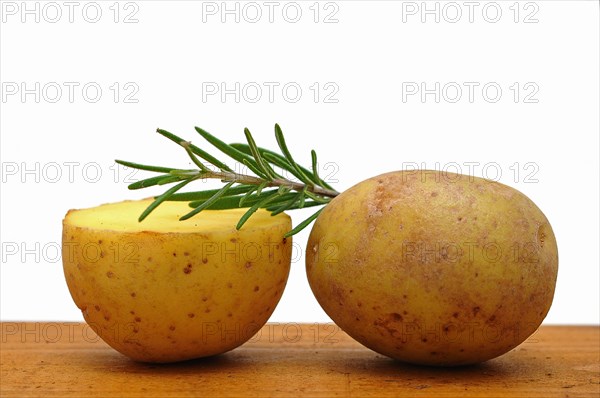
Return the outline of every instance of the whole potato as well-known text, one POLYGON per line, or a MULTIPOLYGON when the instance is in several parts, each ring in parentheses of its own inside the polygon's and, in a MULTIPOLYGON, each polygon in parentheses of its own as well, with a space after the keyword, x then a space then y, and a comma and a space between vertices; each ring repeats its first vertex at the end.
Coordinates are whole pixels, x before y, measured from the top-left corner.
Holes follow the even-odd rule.
POLYGON ((291 239, 282 237, 291 227, 290 217, 284 214, 273 217, 265 210, 259 210, 239 232, 234 226, 246 209, 204 211, 193 219, 179 222, 179 217, 190 210, 184 202, 167 202, 158 207, 142 224, 136 219, 153 199, 108 204, 89 209, 69 211, 63 222, 63 260, 65 277, 72 297, 87 322, 103 340, 118 351, 135 360, 150 362, 171 362, 219 354, 237 347, 249 339, 266 323, 282 295, 290 269, 291 239))
POLYGON ((537 206, 523 194, 503 184, 469 176, 435 171, 422 170, 387 173, 361 182, 338 196, 319 215, 309 237, 306 265, 310 285, 319 303, 336 324, 362 344, 384 355, 411 363, 433 365, 456 365, 482 362, 507 352, 522 342, 538 328, 551 306, 557 277, 558 257, 555 237, 549 222, 537 206))

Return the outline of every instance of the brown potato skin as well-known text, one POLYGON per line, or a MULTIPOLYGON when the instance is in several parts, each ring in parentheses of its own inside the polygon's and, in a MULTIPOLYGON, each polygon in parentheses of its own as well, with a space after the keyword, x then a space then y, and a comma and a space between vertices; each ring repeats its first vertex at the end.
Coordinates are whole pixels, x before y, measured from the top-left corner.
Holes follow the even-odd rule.
POLYGON ((506 185, 470 176, 428 170, 391 172, 361 182, 336 197, 317 218, 307 244, 306 269, 311 288, 321 306, 337 325, 362 344, 384 355, 410 363, 441 366, 460 365, 482 362, 506 353, 533 334, 549 311, 554 293, 558 268, 558 252, 555 237, 549 222, 539 208, 522 193, 506 185))

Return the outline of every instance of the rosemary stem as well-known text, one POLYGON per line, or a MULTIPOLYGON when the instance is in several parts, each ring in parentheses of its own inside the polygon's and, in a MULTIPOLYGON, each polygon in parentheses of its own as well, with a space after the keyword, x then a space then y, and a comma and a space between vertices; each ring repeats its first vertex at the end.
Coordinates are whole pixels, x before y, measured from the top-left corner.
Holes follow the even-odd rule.
MULTIPOLYGON (((316 185, 307 185, 303 183, 291 181, 286 179, 274 178, 269 181, 266 185, 268 187, 277 187, 284 186, 296 191, 301 191, 304 189, 317 195, 333 198, 340 194, 339 192, 321 187, 316 185)), ((233 181, 241 184, 254 185, 259 185, 265 181, 257 177, 225 171, 212 171, 204 172, 200 170, 198 171, 202 176, 202 178, 210 178, 219 179, 223 181, 233 181)))

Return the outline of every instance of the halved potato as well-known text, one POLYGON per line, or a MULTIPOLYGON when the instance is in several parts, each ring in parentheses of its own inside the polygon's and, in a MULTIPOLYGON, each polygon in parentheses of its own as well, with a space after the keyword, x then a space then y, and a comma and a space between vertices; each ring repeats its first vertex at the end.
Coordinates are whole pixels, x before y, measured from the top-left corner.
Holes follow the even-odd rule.
POLYGON ((171 362, 223 353, 245 343, 267 321, 282 295, 289 274, 292 244, 291 239, 282 237, 291 229, 291 218, 284 214, 273 216, 261 209, 238 232, 234 227, 246 209, 205 211, 187 221, 179 221, 179 217, 190 210, 185 202, 165 202, 141 223, 137 218, 153 199, 107 204, 93 208, 69 211, 63 222, 63 261, 65 277, 72 297, 85 319, 104 341, 120 352, 135 360, 153 362, 171 362))

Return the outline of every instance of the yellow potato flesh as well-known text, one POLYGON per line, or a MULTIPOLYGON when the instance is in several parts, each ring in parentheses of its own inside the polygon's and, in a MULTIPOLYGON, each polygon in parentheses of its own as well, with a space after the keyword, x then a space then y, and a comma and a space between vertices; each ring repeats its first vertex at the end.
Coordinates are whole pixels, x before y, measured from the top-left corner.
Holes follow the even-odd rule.
POLYGON ((536 330, 551 306, 557 276, 558 258, 556 241, 548 220, 532 201, 516 190, 501 184, 473 177, 430 171, 389 173, 369 179, 351 188, 334 199, 319 216, 312 230, 307 247, 307 273, 312 290, 322 307, 339 326, 362 344, 385 355, 412 363, 434 365, 457 365, 481 362, 505 353, 522 342, 536 330))
POLYGON ((265 324, 281 297, 289 274, 292 245, 291 238, 282 238, 291 228, 291 220, 285 213, 272 217, 267 211, 259 210, 238 232, 234 227, 246 209, 205 211, 186 221, 179 221, 179 217, 191 210, 184 202, 165 202, 141 223, 136 220, 152 199, 107 204, 94 208, 69 211, 63 222, 63 268, 70 292, 86 321, 104 341, 120 352, 135 360, 151 362, 171 362, 219 354, 235 348, 249 339, 265 324))

